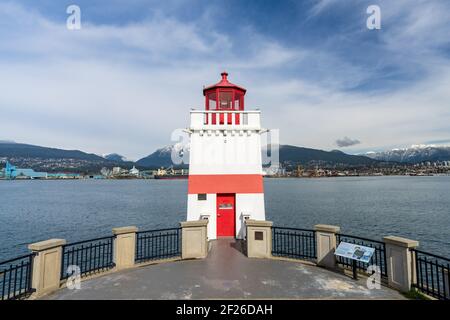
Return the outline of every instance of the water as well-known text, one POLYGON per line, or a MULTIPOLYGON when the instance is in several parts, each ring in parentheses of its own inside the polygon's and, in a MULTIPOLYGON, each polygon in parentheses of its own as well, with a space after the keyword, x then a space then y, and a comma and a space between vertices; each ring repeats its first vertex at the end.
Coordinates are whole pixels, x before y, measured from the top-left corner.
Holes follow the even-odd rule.
MULTIPOLYGON (((110 235, 112 227, 135 225, 142 230, 178 226, 178 222, 185 220, 187 180, 107 180, 37 181, 0 181, 0 261, 28 252, 26 244, 51 238, 64 238, 69 242, 110 235)), ((266 215, 277 226, 310 228, 319 223, 340 225, 343 233, 378 239, 385 235, 397 235, 419 240, 421 249, 450 257, 450 176, 433 177, 372 177, 305 179, 265 179, 266 215)))

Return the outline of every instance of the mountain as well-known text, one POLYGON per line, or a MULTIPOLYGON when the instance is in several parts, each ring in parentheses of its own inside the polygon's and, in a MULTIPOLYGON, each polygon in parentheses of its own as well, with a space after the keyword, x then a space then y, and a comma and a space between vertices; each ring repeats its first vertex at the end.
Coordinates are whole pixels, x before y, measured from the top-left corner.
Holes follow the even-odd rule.
MULTIPOLYGON (((31 168, 41 171, 53 172, 57 171, 78 172, 99 172, 102 167, 110 168, 115 166, 119 166, 130 169, 135 164, 139 169, 150 168, 169 167, 173 165, 171 157, 173 152, 178 153, 180 159, 186 149, 189 153, 189 147, 185 148, 180 144, 165 147, 157 150, 148 156, 141 159, 136 162, 126 161, 124 157, 115 153, 107 155, 103 157, 97 155, 76 150, 66 150, 19 143, 5 142, 0 142, 0 158, 6 158, 13 164, 19 167, 26 168, 31 168)), ((315 166, 330 167, 356 167, 378 165, 383 163, 375 159, 359 155, 349 155, 338 150, 328 151, 285 145, 280 145, 279 154, 279 158, 284 167, 290 168, 294 168, 298 165, 309 167, 315 166)), ((177 168, 187 168, 188 164, 174 165, 177 168)), ((188 158, 188 154, 184 155, 188 158)))
POLYGON ((338 150, 326 151, 315 149, 286 145, 280 145, 279 154, 280 162, 286 166, 294 165, 313 166, 315 165, 344 167, 349 166, 370 166, 379 164, 379 161, 364 156, 354 155, 350 155, 338 150))
MULTIPOLYGON (((309 166, 315 166, 315 165, 339 167, 354 166, 365 166, 376 165, 380 163, 379 161, 363 156, 348 155, 338 150, 328 151, 285 145, 280 145, 279 152, 279 159, 282 164, 286 166, 294 166, 298 165, 309 166)), ((161 167, 168 167, 173 164, 171 158, 172 150, 174 150, 174 146, 168 146, 158 150, 146 157, 141 159, 136 162, 140 166, 156 168, 161 167)), ((181 152, 181 147, 177 146, 176 152, 181 152)))
POLYGON ((173 151, 177 152, 181 157, 183 154, 183 147, 179 144, 175 144, 177 145, 172 145, 164 147, 159 149, 147 156, 137 161, 136 160, 136 164, 143 167, 152 168, 168 167, 172 166, 179 168, 186 168, 189 166, 184 164, 180 165, 174 165, 171 156, 173 151))
POLYGON ((79 150, 67 150, 52 148, 20 143, 6 142, 0 142, 0 156, 1 160, 7 160, 19 168, 31 168, 38 171, 55 172, 74 172, 95 173, 99 172, 102 167, 106 167, 110 168, 119 165, 126 168, 130 168, 134 164, 130 162, 118 162, 113 160, 109 160, 97 155, 83 152, 79 150))
POLYGON ((405 163, 419 163, 428 161, 432 162, 441 161, 450 161, 450 146, 419 145, 414 145, 409 148, 399 149, 394 149, 389 151, 377 152, 369 152, 365 154, 366 156, 376 160, 387 161, 393 161, 405 163))
POLYGON ((125 162, 127 161, 125 157, 116 153, 113 153, 104 155, 103 156, 104 159, 116 162, 125 162))
POLYGON ((51 158, 66 159, 88 160, 95 161, 104 161, 105 159, 97 155, 93 154, 86 153, 78 150, 66 150, 39 146, 27 144, 8 142, 0 143, 0 157, 5 157, 12 158, 16 157, 27 158, 38 158, 47 159, 51 158))

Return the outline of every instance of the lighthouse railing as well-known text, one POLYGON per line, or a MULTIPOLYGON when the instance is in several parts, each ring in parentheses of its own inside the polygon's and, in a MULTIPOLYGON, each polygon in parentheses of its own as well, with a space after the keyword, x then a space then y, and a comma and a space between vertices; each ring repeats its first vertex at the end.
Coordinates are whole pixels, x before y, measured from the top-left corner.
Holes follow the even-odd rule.
POLYGON ((191 120, 190 127, 193 129, 204 130, 225 129, 248 130, 256 130, 260 129, 260 111, 258 110, 241 111, 229 110, 211 110, 207 111, 201 110, 191 110, 191 120))

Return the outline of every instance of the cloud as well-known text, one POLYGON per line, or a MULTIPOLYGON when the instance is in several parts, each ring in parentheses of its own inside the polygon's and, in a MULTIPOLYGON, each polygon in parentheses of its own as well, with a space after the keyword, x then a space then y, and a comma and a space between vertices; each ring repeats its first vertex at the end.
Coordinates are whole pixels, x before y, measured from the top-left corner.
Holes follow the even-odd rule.
POLYGON ((314 0, 313 3, 313 5, 309 11, 310 16, 313 17, 319 15, 323 12, 328 9, 334 5, 339 1, 337 0, 314 0))
POLYGON ((336 140, 336 145, 339 147, 347 147, 359 144, 362 143, 357 139, 352 139, 348 137, 344 137, 344 138, 336 140))
MULTIPOLYGON (((348 146, 349 153, 356 148, 374 150, 445 139, 450 135, 448 102, 450 98, 449 30, 450 4, 446 1, 420 1, 413 5, 408 1, 379 1, 382 12, 382 30, 373 33, 365 29, 365 9, 333 10, 345 2, 325 0, 314 10, 318 16, 322 13, 335 14, 333 24, 341 23, 345 27, 335 31, 332 23, 325 31, 311 19, 309 29, 293 20, 288 22, 296 38, 274 37, 268 27, 264 32, 252 25, 255 21, 226 20, 228 28, 221 29, 214 25, 214 15, 188 18, 173 11, 165 12, 162 4, 156 13, 118 23, 84 20, 81 31, 66 30, 64 15, 56 19, 34 9, 9 2, 1 2, 0 55, 0 112, 9 116, 0 126, 0 137, 28 143, 82 150, 103 154, 116 152, 137 159, 170 142, 171 130, 188 126, 189 109, 203 107, 202 86, 217 82, 221 71, 226 68, 232 81, 247 88, 246 109, 261 108, 264 127, 279 128, 282 143, 329 149, 335 148, 334 137, 345 135, 357 138, 362 142, 348 146), (308 34, 318 29, 314 39, 304 40, 308 34), (351 20, 345 14, 351 13, 351 20)), ((89 13, 82 7, 82 17, 89 17, 89 13)))

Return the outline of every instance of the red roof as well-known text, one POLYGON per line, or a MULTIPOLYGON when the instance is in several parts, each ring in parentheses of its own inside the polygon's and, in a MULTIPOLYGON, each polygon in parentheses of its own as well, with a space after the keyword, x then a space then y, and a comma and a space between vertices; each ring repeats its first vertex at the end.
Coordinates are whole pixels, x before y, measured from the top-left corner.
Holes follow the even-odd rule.
POLYGON ((203 91, 204 96, 205 94, 205 92, 216 88, 232 88, 240 90, 244 92, 245 94, 246 90, 246 89, 242 87, 236 85, 229 82, 227 78, 228 74, 225 70, 224 72, 221 73, 222 78, 221 81, 215 84, 204 88, 203 91))

